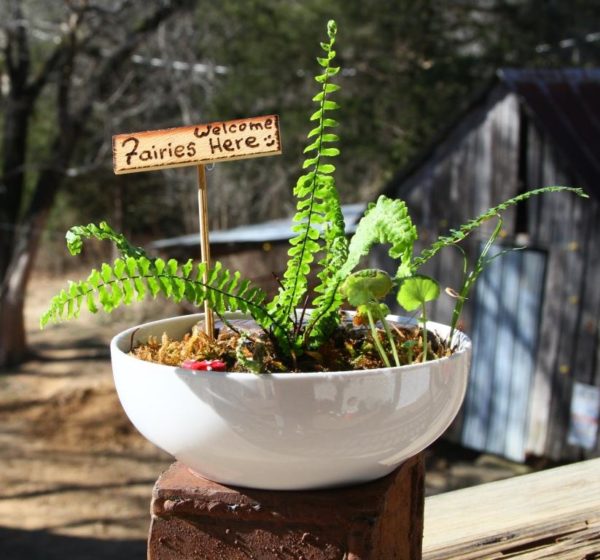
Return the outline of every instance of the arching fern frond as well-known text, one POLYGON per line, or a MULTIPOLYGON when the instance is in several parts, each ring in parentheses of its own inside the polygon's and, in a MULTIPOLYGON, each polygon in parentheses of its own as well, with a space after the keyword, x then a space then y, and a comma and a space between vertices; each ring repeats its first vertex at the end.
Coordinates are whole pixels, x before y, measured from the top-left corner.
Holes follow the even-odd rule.
POLYGON ((251 314, 261 328, 268 332, 273 330, 285 340, 289 338, 284 328, 276 322, 263 304, 266 296, 260 288, 251 286, 250 281, 240 279, 239 272, 231 273, 218 263, 208 271, 208 281, 202 281, 207 267, 204 262, 196 265, 190 260, 181 265, 174 258, 167 261, 159 258, 151 260, 144 256, 115 260, 112 266, 104 263, 100 270, 94 269, 85 281, 72 282, 51 300, 49 308, 41 317, 40 324, 42 328, 49 323, 78 317, 82 308, 86 307, 90 312, 95 313, 101 308, 107 312, 150 296, 155 297, 160 295, 175 302, 186 301, 198 307, 205 302, 217 313, 222 314, 228 311, 238 311, 251 314))
POLYGON ((143 249, 132 245, 125 236, 114 231, 105 221, 97 225, 77 226, 70 229, 66 237, 69 251, 75 255, 81 252, 84 241, 88 239, 107 240, 115 244, 123 258, 116 259, 112 265, 103 263, 99 270, 94 268, 86 280, 71 283, 51 300, 49 308, 41 317, 40 324, 43 329, 48 323, 77 317, 85 305, 92 314, 101 309, 109 313, 121 305, 128 305, 149 296, 156 297, 161 295, 176 302, 185 301, 197 306, 207 303, 216 314, 238 311, 250 314, 259 326, 266 332, 273 335, 282 351, 288 354, 290 349, 290 336, 285 326, 280 324, 267 309, 264 303, 266 295, 260 288, 253 287, 249 280, 241 280, 239 272, 231 273, 218 262, 208 271, 206 283, 203 279, 206 268, 205 263, 194 265, 191 259, 181 265, 174 259, 149 258, 143 249))
POLYGON ((399 278, 410 275, 414 243, 417 238, 417 231, 410 217, 405 202, 398 199, 394 200, 381 195, 375 204, 370 204, 365 214, 358 224, 356 231, 350 242, 348 259, 340 271, 340 275, 342 279, 352 272, 362 257, 366 255, 375 243, 390 244, 388 252, 393 259, 400 259, 400 263, 395 276, 399 278))
POLYGON ((465 239, 469 234, 478 228, 485 222, 500 215, 504 211, 513 206, 534 196, 546 193, 568 191, 572 192, 583 198, 588 198, 588 196, 582 189, 562 186, 550 186, 529 191, 508 200, 487 211, 463 225, 457 230, 451 230, 449 235, 445 236, 440 236, 430 247, 423 250, 413 261, 413 268, 416 269, 423 265, 445 247, 458 243, 465 239))
POLYGON ((396 276, 401 277, 409 274, 414 242, 417 237, 416 229, 409 216, 405 203, 400 200, 392 200, 382 195, 375 204, 369 205, 349 245, 345 245, 344 252, 340 254, 337 261, 332 261, 330 266, 335 272, 329 279, 320 297, 316 300, 319 304, 312 315, 305 333, 305 342, 312 346, 318 346, 337 324, 337 311, 341 305, 342 299, 339 288, 342 283, 356 267, 362 257, 366 255, 375 243, 390 244, 389 253, 392 258, 401 260, 396 276))
POLYGON ((98 224, 91 223, 86 226, 75 226, 69 229, 66 236, 67 247, 72 255, 76 255, 80 253, 82 249, 84 240, 88 239, 107 240, 112 242, 123 257, 138 257, 147 256, 145 251, 142 248, 131 245, 125 236, 115 231, 107 222, 103 221, 98 224))

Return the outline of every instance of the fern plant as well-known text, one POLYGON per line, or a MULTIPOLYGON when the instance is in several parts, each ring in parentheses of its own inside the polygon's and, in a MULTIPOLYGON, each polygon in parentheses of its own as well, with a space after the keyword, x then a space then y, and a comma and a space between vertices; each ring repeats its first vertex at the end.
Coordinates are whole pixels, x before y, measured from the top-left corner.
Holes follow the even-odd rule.
MULTIPOLYGON (((564 187, 549 187, 522 194, 499 205, 437 240, 416 257, 412 254, 417 232, 404 202, 383 196, 368 207, 349 243, 346 236, 344 220, 334 177, 335 165, 331 162, 341 153, 336 146, 340 138, 332 131, 339 123, 330 114, 340 107, 331 97, 341 88, 334 81, 340 69, 335 64, 336 22, 330 21, 327 28, 328 41, 320 44, 324 55, 316 59, 322 70, 315 78, 320 87, 313 100, 317 108, 310 118, 313 126, 308 135, 302 174, 294 187, 297 204, 287 263, 278 294, 269 303, 263 290, 217 263, 208 271, 206 265, 150 257, 142 248, 133 245, 105 222, 70 228, 66 236, 69 251, 75 255, 81 252, 85 239, 106 240, 114 244, 121 256, 111 264, 105 263, 92 271, 86 279, 71 283, 51 300, 49 308, 41 317, 41 325, 77 317, 85 306, 92 314, 101 309, 106 312, 145 298, 161 296, 176 302, 186 301, 197 306, 206 304, 226 322, 225 312, 238 311, 249 314, 268 337, 284 364, 296 370, 297 360, 303 354, 320 348, 340 324, 340 309, 346 298, 368 317, 375 344, 385 364, 390 364, 374 324, 378 319, 383 325, 395 365, 400 362, 391 331, 385 320, 385 306, 378 300, 390 289, 396 289, 399 303, 408 309, 420 307, 425 318, 425 304, 439 292, 419 274, 419 268, 445 247, 457 245, 488 220, 498 217, 509 207, 532 196, 559 191, 571 191, 580 196, 586 196, 581 190, 564 187), (386 281, 381 271, 353 271, 376 243, 389 244, 388 253, 398 264, 395 274, 386 281), (314 272, 317 284, 312 289, 308 282, 314 272), (312 308, 311 314, 304 314, 308 307, 312 308)), ((488 261, 485 249, 470 273, 466 273, 453 319, 455 325, 468 293, 488 261)), ((252 371, 261 372, 261 360, 256 358, 264 352, 264 340, 259 340, 251 358, 244 349, 253 339, 242 332, 238 348, 239 361, 252 371)), ((424 342, 423 360, 428 358, 427 335, 423 332, 424 342)), ((409 361, 414 349, 408 348, 409 361)))
POLYGON ((330 130, 338 126, 338 122, 330 116, 331 111, 339 110, 339 105, 330 96, 341 88, 331 81, 339 72, 340 68, 333 65, 336 54, 334 48, 337 29, 334 21, 330 21, 327 28, 329 41, 320 44, 325 56, 316 58, 323 71, 314 78, 321 86, 320 91, 312 98, 318 107, 309 119, 316 124, 308 134, 309 143, 303 152, 308 155, 302 166, 305 172, 297 181, 294 191, 297 201, 297 211, 293 219, 294 223, 293 230, 295 234, 290 241, 289 258, 279 293, 268 307, 275 318, 282 323, 286 322, 290 326, 294 353, 301 353, 307 339, 304 332, 311 332, 316 345, 327 334, 322 327, 336 307, 342 305, 335 280, 336 272, 346 259, 348 247, 343 216, 338 193, 333 175, 336 166, 330 161, 341 153, 335 145, 340 138, 330 130), (317 320, 309 320, 309 328, 305 331, 301 317, 295 317, 292 326, 292 315, 303 302, 308 290, 308 278, 317 254, 322 252, 323 256, 317 264, 320 270, 317 275, 319 283, 313 291, 318 295, 312 302, 317 320))

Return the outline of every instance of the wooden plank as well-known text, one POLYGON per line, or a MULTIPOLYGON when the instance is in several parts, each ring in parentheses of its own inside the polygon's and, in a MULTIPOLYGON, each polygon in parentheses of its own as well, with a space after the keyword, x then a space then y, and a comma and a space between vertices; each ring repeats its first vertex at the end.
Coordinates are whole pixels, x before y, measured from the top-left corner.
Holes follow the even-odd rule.
MULTIPOLYGON (((576 381, 600 387, 600 355, 595 356, 600 350, 600 280, 600 245, 598 241, 600 237, 600 209, 596 200, 578 200, 588 216, 586 220, 588 226, 583 232, 583 239, 572 245, 569 249, 580 253, 583 260, 582 285, 579 297, 580 317, 574 352, 574 377, 576 381)), ((600 439, 597 438, 595 448, 581 450, 585 457, 591 458, 600 454, 600 439)))
MULTIPOLYGON (((476 326, 473 336, 474 353, 466 399, 462 439, 463 444, 469 447, 480 450, 486 449, 488 432, 491 420, 491 414, 493 394, 496 341, 501 288, 501 274, 492 274, 489 269, 480 278, 477 284, 475 298, 479 309, 476 313, 476 326)), ((498 252, 498 248, 491 248, 490 256, 498 252)), ((498 262, 491 266, 498 265, 498 262)))
MULTIPOLYGON (((552 235, 558 258, 558 268, 552 272, 558 276, 556 291, 546 293, 548 299, 559 298, 560 315, 553 317, 550 327, 561 331, 557 344, 557 353, 552 384, 552 393, 547 438, 544 455, 555 460, 574 460, 582 458, 580 450, 567 444, 567 434, 570 421, 570 405, 574 379, 573 362, 579 316, 578 299, 580 295, 582 274, 582 261, 580 253, 569 251, 570 243, 579 241, 581 222, 581 206, 575 197, 557 195, 547 198, 552 205, 552 210, 543 217, 552 225, 552 235)), ((565 184, 565 178, 560 169, 555 150, 549 150, 552 155, 547 157, 545 168, 547 184, 565 184)))
MULTIPOLYGON (((474 336, 474 358, 464 417, 462 443, 470 447, 502 455, 516 461, 523 461, 525 457, 525 445, 530 393, 538 335, 541 286, 544 274, 544 253, 526 250, 510 252, 491 264, 480 279, 476 292, 476 316, 474 336)), ((496 255, 501 251, 501 247, 494 247, 489 255, 496 255)))
MULTIPOLYGON (((595 369, 593 381, 594 386, 600 387, 600 324, 595 328, 597 328, 596 340, 597 340, 595 365, 595 369)), ((596 449, 591 452, 592 456, 600 456, 600 436, 598 436, 596 444, 596 449)))
MULTIPOLYGON (((540 457, 544 455, 550 419, 550 404, 552 397, 552 379, 556 369, 555 367, 560 330, 556 328, 556 321, 560 314, 560 303, 556 297, 546 297, 543 302, 540 329, 540 343, 538 347, 530 407, 527 447, 527 452, 540 457)), ((560 288, 560 279, 555 272, 559 267, 556 251, 549 251, 547 265, 547 273, 544 288, 545 294, 556 293, 560 288)))
POLYGON ((525 250, 514 254, 522 260, 519 286, 518 305, 516 313, 516 331, 514 335, 514 346, 512 360, 512 370, 510 392, 508 396, 509 406, 504 455, 514 460, 523 461, 525 457, 528 423, 528 416, 536 353, 539 337, 539 325, 545 267, 545 254, 539 251, 525 250))
POLYGON ((521 560, 585 558, 585 553, 599 552, 600 548, 600 458, 545 471, 426 498, 423 550, 423 560, 454 560, 508 558, 517 558, 521 560))
POLYGON ((600 548, 600 522, 577 522, 566 528, 564 524, 558 524, 554 530, 546 530, 545 534, 541 534, 538 541, 525 541, 519 546, 514 546, 511 551, 504 551, 500 558, 505 559, 514 558, 520 560, 578 560, 594 558, 598 558, 597 554, 600 548), (551 537, 547 536, 551 531, 551 537))
MULTIPOLYGON (((531 394, 527 444, 526 445, 527 452, 541 457, 544 452, 548 427, 549 411, 551 396, 551 383, 553 371, 553 357, 560 332, 551 325, 551 318, 558 316, 556 299, 545 297, 542 306, 540 322, 540 339, 531 394)), ((532 122, 528 121, 526 156, 526 188, 530 189, 542 185, 543 140, 539 130, 532 122)), ((549 247, 549 242, 543 218, 546 198, 542 197, 535 197, 528 201, 528 231, 532 243, 542 247, 549 247)), ((549 272, 555 268, 555 252, 549 249, 546 279, 544 285, 544 294, 553 293, 556 276, 549 272)))
POLYGON ((495 114, 499 111, 497 106, 488 113, 485 120, 479 128, 474 132, 475 140, 475 164, 472 168, 473 184, 466 186, 471 192, 473 207, 470 209, 473 216, 477 215, 491 206, 492 166, 493 159, 492 154, 492 126, 495 114))
MULTIPOLYGON (((594 227, 591 239, 591 246, 587 252, 587 256, 589 264, 589 275, 585 285, 590 286, 590 294, 586 297, 583 318, 583 328, 587 333, 578 350, 578 355, 587 355, 588 360, 592 360, 592 369, 590 383, 596 387, 600 387, 600 280, 600 242, 600 206, 597 201, 593 201, 593 209, 592 220, 594 227)), ((596 448, 585 452, 586 457, 600 457, 600 433, 596 441, 596 448)))
MULTIPOLYGON (((598 553, 600 544, 600 522, 587 520, 570 522, 566 520, 550 524, 539 530, 533 530, 529 533, 521 537, 516 537, 507 543, 505 536, 492 538, 484 543, 475 546, 450 548, 423 557, 423 560, 505 560, 509 559, 526 560, 588 560, 587 554, 598 553)), ((599 556, 588 556, 593 559, 599 556)))
MULTIPOLYGON (((492 179, 490 187, 491 192, 490 203, 494 205, 518 194, 519 130, 520 123, 519 102, 517 95, 510 93, 493 110, 494 116, 492 142, 492 179)), ((505 220, 504 227, 507 232, 514 232, 514 220, 516 212, 512 210, 504 214, 505 220)))
POLYGON ((113 164, 115 174, 121 174, 209 163, 219 161, 227 161, 281 154, 281 144, 279 130, 279 119, 277 115, 264 116, 167 129, 124 134, 113 136, 113 164))
POLYGON ((584 207, 587 212, 585 229, 580 228, 581 234, 580 238, 571 243, 567 250, 580 254, 583 261, 582 284, 579 305, 581 309, 581 316, 576 343, 574 369, 577 380, 586 383, 594 384, 594 370, 592 356, 597 347, 598 339, 598 320, 600 316, 600 242, 600 208, 597 202, 593 200, 578 200, 578 205, 584 207))
MULTIPOLYGON (((521 255, 513 252, 505 255, 496 260, 491 266, 497 266, 496 270, 489 269, 489 275, 499 275, 501 279, 500 291, 494 296, 500 301, 496 319, 498 326, 497 334, 494 343, 494 373, 492 385, 492 396, 489 428, 487 433, 485 450, 504 456, 506 449, 505 443, 509 429, 510 392, 512 383, 513 372, 513 353, 515 340, 518 335, 516 322, 519 302, 519 283, 521 255)), ((514 460, 520 460, 519 456, 508 456, 514 460)))
MULTIPOLYGON (((541 134, 538 128, 524 116, 526 120, 521 126, 526 126, 526 145, 520 149, 526 149, 525 160, 524 181, 523 190, 529 190, 542 186, 541 167, 541 162, 543 158, 543 144, 541 134)), ((544 201, 544 197, 534 197, 526 201, 527 207, 527 229, 526 233, 530 235, 531 242, 540 246, 546 246, 541 231, 543 227, 543 219, 542 206, 544 201)))
MULTIPOLYGON (((565 413, 570 397, 570 380, 567 375, 560 373, 561 361, 565 359, 564 339, 569 334, 563 321, 568 290, 566 286, 570 273, 561 244, 567 235, 564 230, 570 206, 570 198, 551 195, 537 198, 530 208, 536 211, 530 213, 531 243, 548 248, 547 274, 544 289, 545 296, 542 309, 540 329, 540 339, 533 384, 528 434, 527 451, 535 455, 541 456, 548 455, 556 459, 561 459, 562 447, 560 435, 556 433, 555 427, 566 422, 565 413)), ((547 137, 543 136, 532 126, 530 131, 527 175, 529 188, 549 184, 560 184, 565 178, 557 166, 555 159, 556 155, 549 145, 547 137)))

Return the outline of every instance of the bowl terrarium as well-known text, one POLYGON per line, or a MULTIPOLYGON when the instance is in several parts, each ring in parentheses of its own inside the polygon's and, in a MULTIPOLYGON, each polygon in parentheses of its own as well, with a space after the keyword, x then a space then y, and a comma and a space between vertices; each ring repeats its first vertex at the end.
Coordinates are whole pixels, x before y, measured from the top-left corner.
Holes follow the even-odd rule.
POLYGON ((455 329, 462 307, 477 278, 491 258, 486 255, 501 229, 501 213, 511 206, 536 194, 567 189, 585 197, 579 189, 549 187, 524 193, 485 212, 415 255, 412 249, 418 235, 403 201, 381 197, 368 208, 349 241, 334 180, 337 135, 331 129, 339 124, 330 115, 338 106, 331 98, 340 87, 333 82, 340 69, 334 65, 335 23, 329 22, 327 42, 321 44, 324 54, 318 61, 323 71, 316 77, 320 90, 313 99, 317 105, 301 175, 294 189, 297 204, 287 266, 275 299, 267 302, 265 292, 216 263, 212 266, 150 257, 106 224, 73 227, 66 236, 71 253, 79 253, 86 238, 113 241, 122 257, 91 272, 86 280, 74 282, 54 298, 41 323, 76 317, 85 305, 91 312, 108 311, 151 295, 203 305, 222 320, 218 332, 188 335, 204 316, 183 316, 134 327, 117 335, 110 344, 115 382, 124 409, 140 432, 200 475, 219 482, 268 489, 295 489, 337 486, 381 478, 439 437, 457 414, 465 393, 471 352, 470 339, 455 329), (419 273, 420 268, 446 246, 457 245, 488 219, 497 223, 475 263, 465 263, 463 283, 454 294, 456 305, 449 327, 427 321, 427 303, 440 295, 438 282, 419 273), (355 270, 376 242, 388 245, 388 253, 399 265, 393 275, 379 270, 355 270), (392 297, 415 318, 407 322, 390 314, 384 300, 392 297), (350 318, 344 307, 354 309, 350 318), (246 329, 249 316, 254 324, 246 329))
MULTIPOLYGON (((239 372, 199 371, 143 361, 129 354, 132 344, 142 343, 152 336, 181 338, 203 315, 191 315, 158 321, 123 331, 112 340, 111 351, 115 384, 121 403, 132 422, 145 437, 206 478, 234 485, 283 490, 329 487, 368 481, 388 474, 406 459, 418 453, 441 435, 458 412, 465 393, 471 354, 470 340, 456 331, 454 353, 448 357, 399 367, 346 371, 251 374, 239 372)), ((430 323, 429 328, 441 336, 448 336, 448 327, 430 323)), ((233 321, 244 316, 229 314, 226 320, 233 321)))

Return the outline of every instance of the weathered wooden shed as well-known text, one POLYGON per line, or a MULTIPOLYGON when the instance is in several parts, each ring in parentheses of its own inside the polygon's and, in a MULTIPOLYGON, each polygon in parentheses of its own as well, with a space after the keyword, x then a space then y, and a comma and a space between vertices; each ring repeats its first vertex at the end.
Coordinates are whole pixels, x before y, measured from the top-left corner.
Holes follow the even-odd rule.
MULTIPOLYGON (((544 185, 580 186, 591 196, 587 200, 561 193, 535 198, 506 213, 502 241, 495 251, 526 245, 528 249, 512 252, 494 261, 481 278, 463 317, 464 328, 472 335, 476 347, 470 385, 461 416, 451 434, 467 446, 523 461, 529 454, 564 461, 599 455, 598 424, 600 405, 600 70, 504 70, 499 71, 496 79, 411 167, 390 180, 385 193, 407 201, 424 243, 511 196, 544 185)), ((463 257, 451 248, 438 255, 428 271, 446 286, 460 287, 463 257)), ((448 323, 454 301, 443 295, 434 307, 433 318, 448 323)), ((479 251, 485 236, 472 236, 465 247, 471 258, 479 251)), ((378 264, 385 265, 382 255, 378 264)))

